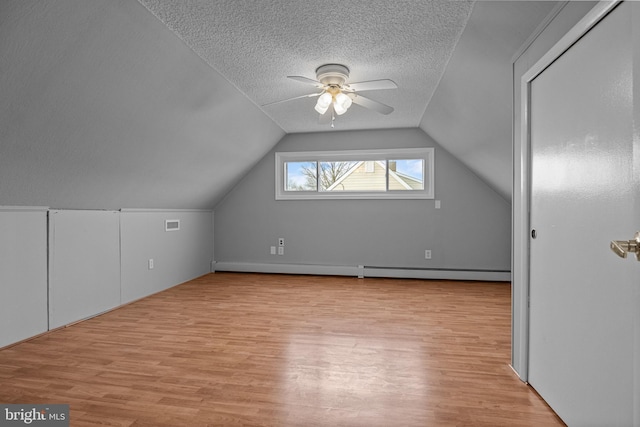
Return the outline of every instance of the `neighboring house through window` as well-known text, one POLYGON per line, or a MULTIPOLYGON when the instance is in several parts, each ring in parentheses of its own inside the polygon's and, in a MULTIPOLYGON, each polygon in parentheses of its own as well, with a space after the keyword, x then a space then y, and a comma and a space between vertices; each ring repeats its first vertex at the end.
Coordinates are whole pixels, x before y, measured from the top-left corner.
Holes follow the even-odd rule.
POLYGON ((276 152, 276 200, 312 199, 434 199, 434 148, 415 148, 409 149, 367 150, 318 152, 276 152))

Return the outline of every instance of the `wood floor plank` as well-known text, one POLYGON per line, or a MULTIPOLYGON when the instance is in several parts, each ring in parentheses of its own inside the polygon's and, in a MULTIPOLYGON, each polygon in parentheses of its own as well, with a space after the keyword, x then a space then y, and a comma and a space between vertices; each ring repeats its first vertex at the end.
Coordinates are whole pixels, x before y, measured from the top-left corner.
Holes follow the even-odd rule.
POLYGON ((72 426, 297 426, 559 426, 564 425, 533 390, 519 380, 510 369, 510 285, 505 283, 247 274, 215 272, 105 314, 0 351, 0 403, 69 403, 72 426))

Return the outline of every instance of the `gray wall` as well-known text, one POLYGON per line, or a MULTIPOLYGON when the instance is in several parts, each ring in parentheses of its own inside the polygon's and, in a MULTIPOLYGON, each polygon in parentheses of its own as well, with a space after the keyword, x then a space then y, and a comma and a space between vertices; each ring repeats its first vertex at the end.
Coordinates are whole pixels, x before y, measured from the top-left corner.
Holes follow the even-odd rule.
POLYGON ((120 211, 72 210, 50 210, 46 208, 12 207, 0 207, 0 348, 28 338, 51 329, 96 315, 104 311, 177 285, 210 272, 213 255, 213 220, 211 211, 193 210, 126 210, 120 211), (165 232, 164 219, 179 219, 181 228, 177 231, 165 232), (149 270, 147 261, 154 258, 154 270, 149 270), (47 228, 47 215, 51 224, 47 228))
POLYGON ((0 348, 46 331, 48 327, 47 308, 47 208, 16 208, 0 207, 0 348))
POLYGON ((213 220, 211 211, 188 211, 184 210, 172 211, 132 211, 122 210, 121 215, 121 260, 122 270, 121 277, 122 303, 128 302, 163 290, 175 285, 205 274, 211 271, 210 267, 213 256, 213 220), (180 219, 180 230, 165 232, 165 223, 167 219, 180 219), (148 267, 148 259, 154 259, 154 267, 151 271, 148 267))
POLYGON ((49 287, 48 301, 49 328, 54 329, 117 307, 120 303, 120 220, 118 211, 64 210, 51 210, 49 214, 49 287))
POLYGON ((395 129, 389 130, 338 132, 287 135, 258 164, 215 208, 215 253, 217 262, 275 263, 329 265, 337 266, 356 265, 395 267, 489 270, 510 270, 510 204, 448 153, 420 129, 395 129), (338 200, 276 201, 274 194, 274 152, 279 151, 299 151, 426 147, 435 147, 435 195, 442 203, 442 209, 435 209, 433 200, 338 200), (277 244, 278 237, 285 237, 285 256, 270 255, 269 247, 277 244), (434 251, 432 260, 424 260, 425 248, 434 251))

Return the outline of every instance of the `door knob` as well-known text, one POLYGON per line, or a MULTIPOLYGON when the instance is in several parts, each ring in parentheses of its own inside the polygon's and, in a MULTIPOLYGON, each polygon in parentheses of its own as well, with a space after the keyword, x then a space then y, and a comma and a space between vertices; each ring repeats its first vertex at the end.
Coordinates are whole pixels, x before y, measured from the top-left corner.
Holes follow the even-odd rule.
POLYGON ((617 240, 611 241, 610 246, 611 250, 616 254, 622 258, 626 258, 628 253, 635 253, 638 261, 640 261, 640 232, 636 232, 633 240, 617 240))

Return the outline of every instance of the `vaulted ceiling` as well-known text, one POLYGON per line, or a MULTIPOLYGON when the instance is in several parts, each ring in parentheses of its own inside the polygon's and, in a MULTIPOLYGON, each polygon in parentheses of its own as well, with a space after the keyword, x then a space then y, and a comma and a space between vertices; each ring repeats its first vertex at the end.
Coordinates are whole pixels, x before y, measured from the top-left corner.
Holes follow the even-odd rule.
POLYGON ((511 192, 511 62, 514 54, 554 7, 556 2, 423 0, 391 2, 385 0, 302 2, 297 1, 127 0, 101 1, 71 0, 6 0, 0 3, 0 132, 0 205, 45 205, 64 208, 117 208, 121 207, 210 208, 286 133, 409 127, 421 127, 508 200, 511 192), (350 82, 383 79, 393 79, 399 89, 366 92, 362 94, 396 108, 392 114, 384 115, 355 105, 335 121, 335 129, 319 123, 310 98, 264 106, 272 102, 313 92, 314 88, 285 77, 293 74, 315 79, 315 68, 326 63, 342 63, 351 69, 350 82))
MULTIPOLYGON (((209 64, 225 76, 251 100, 259 105, 318 91, 285 76, 296 75, 315 79, 317 67, 329 63, 345 64, 350 70, 350 82, 384 79, 392 79, 399 89, 369 92, 364 95, 394 107, 395 112, 386 116, 360 107, 351 108, 348 116, 339 117, 334 125, 341 130, 408 127, 417 127, 468 19, 472 9, 472 1, 443 1, 333 0, 302 2, 298 0, 260 1, 191 1, 139 0, 209 64)), ((316 100, 307 98, 263 107, 263 111, 288 133, 326 131, 330 126, 318 124, 318 115, 313 110, 316 100)))
POLYGON ((313 108, 317 98, 303 98, 276 104, 270 103, 319 91, 285 76, 300 76, 316 79, 315 70, 325 63, 345 64, 350 70, 350 82, 390 79, 399 86, 396 90, 368 91, 361 94, 395 108, 393 113, 385 115, 356 106, 335 122, 336 129, 345 130, 407 127, 421 127, 507 199, 511 197, 511 63, 513 56, 554 6, 555 2, 461 1, 439 0, 390 2, 386 0, 367 0, 307 2, 280 0, 276 2, 180 0, 138 0, 144 5, 211 66, 225 76, 287 133, 331 131, 330 125, 320 122, 313 108))

